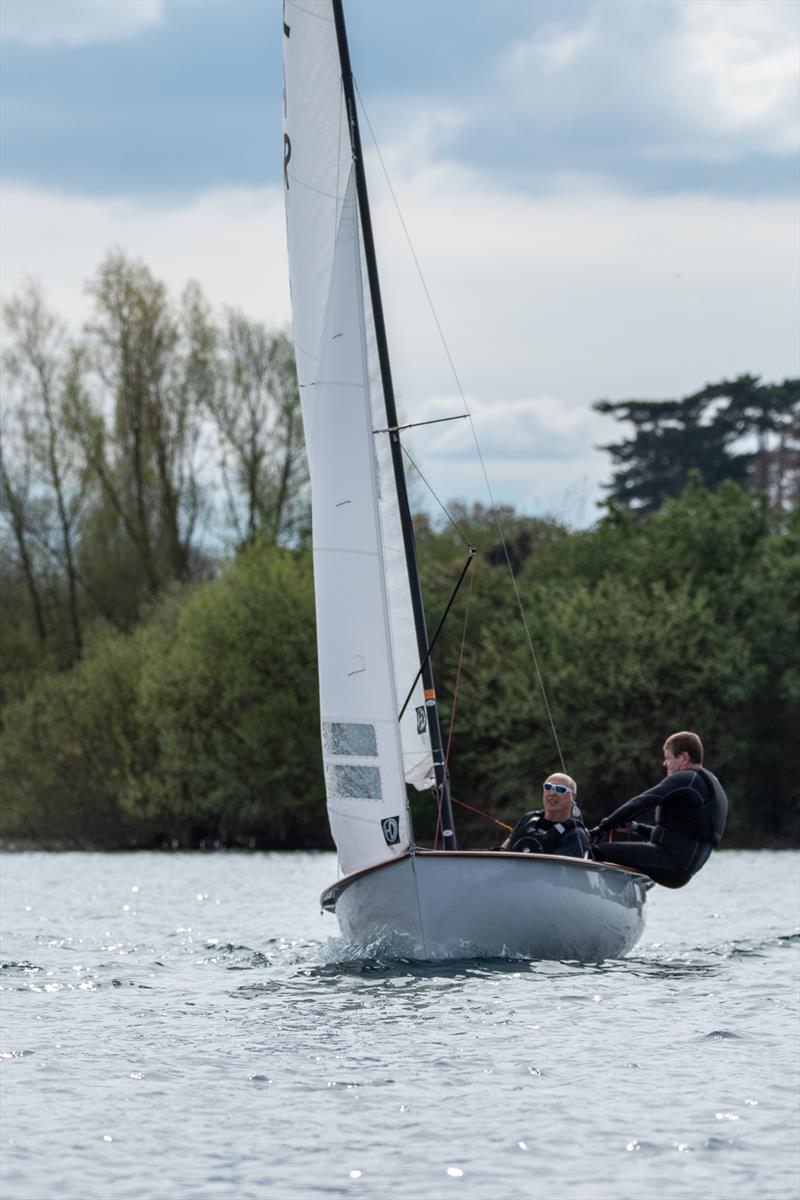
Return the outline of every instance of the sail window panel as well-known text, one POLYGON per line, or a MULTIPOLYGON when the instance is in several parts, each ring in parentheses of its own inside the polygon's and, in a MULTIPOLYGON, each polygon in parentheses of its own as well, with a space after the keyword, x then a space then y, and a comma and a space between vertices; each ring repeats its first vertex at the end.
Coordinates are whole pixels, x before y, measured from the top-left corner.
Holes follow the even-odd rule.
POLYGON ((356 765, 338 765, 326 764, 325 769, 326 788, 328 796, 378 801, 382 799, 380 768, 374 766, 356 765))
POLYGON ((326 756, 370 758, 378 757, 377 735, 374 725, 362 723, 323 722, 322 729, 324 752, 326 756))

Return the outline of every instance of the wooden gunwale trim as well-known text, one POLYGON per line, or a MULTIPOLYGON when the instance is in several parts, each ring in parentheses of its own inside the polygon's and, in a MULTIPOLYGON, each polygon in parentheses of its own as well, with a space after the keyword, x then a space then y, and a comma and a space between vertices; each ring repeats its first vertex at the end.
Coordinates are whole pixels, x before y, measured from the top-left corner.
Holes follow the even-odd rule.
POLYGON ((455 858, 474 859, 478 858, 526 860, 540 862, 552 861, 591 870, 612 870, 635 875, 650 881, 641 871, 626 865, 559 855, 547 855, 508 851, 479 850, 475 851, 452 851, 417 849, 413 852, 407 851, 400 855, 360 869, 343 877, 324 890, 320 898, 321 906, 328 911, 334 911, 336 902, 343 891, 360 878, 409 859, 418 858, 442 858, 450 860, 455 858))

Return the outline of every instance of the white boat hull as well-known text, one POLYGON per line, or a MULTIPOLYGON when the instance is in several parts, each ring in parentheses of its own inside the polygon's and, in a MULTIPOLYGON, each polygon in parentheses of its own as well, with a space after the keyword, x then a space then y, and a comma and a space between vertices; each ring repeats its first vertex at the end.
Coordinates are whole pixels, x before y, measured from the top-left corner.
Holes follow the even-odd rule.
POLYGON ((646 892, 651 884, 648 878, 623 868, 572 858, 500 852, 422 852, 402 856, 344 877, 322 894, 322 907, 336 913, 344 939, 353 945, 379 955, 427 960, 486 957, 595 961, 620 957, 634 946, 644 930, 646 892))

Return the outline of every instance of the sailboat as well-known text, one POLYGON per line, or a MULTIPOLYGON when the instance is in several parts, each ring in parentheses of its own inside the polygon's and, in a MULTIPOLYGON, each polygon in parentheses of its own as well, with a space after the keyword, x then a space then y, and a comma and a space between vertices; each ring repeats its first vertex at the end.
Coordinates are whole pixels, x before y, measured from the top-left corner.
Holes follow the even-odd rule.
POLYGON ((335 913, 346 942, 369 952, 426 960, 500 956, 591 961, 624 955, 642 935, 647 879, 624 868, 567 857, 459 849, 455 831, 405 477, 342 0, 285 0, 283 15, 284 79, 284 180, 295 352, 310 476, 322 748, 328 816, 342 874, 321 896, 322 909, 335 913), (441 817, 441 849, 426 850, 415 845, 407 788, 432 789, 441 817))

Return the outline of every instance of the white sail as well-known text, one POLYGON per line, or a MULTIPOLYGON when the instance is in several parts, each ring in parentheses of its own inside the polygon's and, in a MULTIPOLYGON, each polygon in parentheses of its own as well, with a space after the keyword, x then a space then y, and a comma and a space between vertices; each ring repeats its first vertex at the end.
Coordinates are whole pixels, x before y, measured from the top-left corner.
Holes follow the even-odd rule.
POLYGON ((386 418, 363 245, 332 0, 287 0, 284 12, 285 133, 285 188, 295 348, 311 481, 313 538, 323 755, 329 816, 343 871, 350 872, 408 849, 411 838, 405 783, 431 786, 433 768, 421 682, 417 685, 401 724, 397 716, 420 666, 388 435, 386 418))

